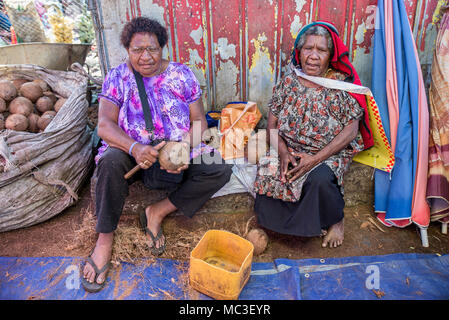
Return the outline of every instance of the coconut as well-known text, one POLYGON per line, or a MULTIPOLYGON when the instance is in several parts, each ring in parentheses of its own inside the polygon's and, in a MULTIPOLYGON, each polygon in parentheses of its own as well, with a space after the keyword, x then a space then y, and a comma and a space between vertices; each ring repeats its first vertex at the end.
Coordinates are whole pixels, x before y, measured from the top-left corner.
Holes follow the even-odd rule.
POLYGON ((40 118, 39 115, 35 114, 36 113, 31 113, 28 117, 29 125, 28 130, 33 133, 37 133, 39 131, 38 122, 40 118))
POLYGON ((19 90, 21 95, 29 99, 30 100, 34 103, 39 98, 43 95, 43 91, 39 84, 38 84, 34 82, 27 82, 22 85, 19 90))
POLYGON ((16 97, 17 95, 17 90, 16 88, 11 81, 7 80, 1 80, 0 83, 0 98, 4 99, 6 101, 10 101, 16 97))
POLYGON ((12 81, 13 85, 15 86, 17 91, 19 91, 21 86, 25 83, 30 81, 26 79, 16 79, 12 81))
POLYGON ((19 96, 10 102, 9 109, 10 113, 15 114, 22 114, 26 117, 33 112, 33 106, 32 102, 28 99, 24 97, 19 96))
POLYGON ((166 143, 159 152, 159 158, 158 158, 160 165, 164 168, 168 170, 175 171, 184 165, 189 163, 190 157, 189 147, 186 143, 170 141, 171 142, 166 143))
POLYGON ((248 233, 246 237, 254 246, 254 254, 257 255, 261 254, 266 249, 268 242, 268 237, 265 231, 261 229, 257 228, 253 229, 251 229, 248 233))
POLYGON ((267 143, 266 134, 266 129, 261 129, 256 134, 252 135, 248 141, 247 145, 245 147, 245 156, 248 160, 248 162, 253 164, 257 164, 261 157, 265 156, 269 148, 267 143))
POLYGON ((37 123, 37 125, 40 130, 40 132, 44 130, 45 130, 46 126, 47 127, 54 117, 50 115, 46 114, 48 115, 42 115, 39 119, 37 123))
POLYGON ((0 99, 0 112, 5 112, 7 109, 7 105, 5 100, 1 98, 0 99))
POLYGON ((41 115, 50 115, 54 117, 55 115, 56 117, 56 112, 54 110, 50 110, 45 112, 41 115))
POLYGON ((53 109, 53 103, 51 98, 46 96, 41 96, 36 102, 36 108, 39 112, 44 113, 53 109))
POLYGON ((54 110, 57 112, 59 112, 60 108, 64 105, 67 100, 67 99, 64 98, 60 98, 54 105, 54 110))
POLYGON ((49 90, 49 86, 48 85, 44 80, 40 79, 36 79, 31 82, 38 84, 41 88, 43 92, 47 91, 49 90))
POLYGON ((28 122, 28 118, 25 116, 21 114, 10 114, 6 120, 5 125, 6 129, 8 129, 18 131, 25 131, 28 127, 29 123, 28 122))
POLYGON ((51 91, 44 91, 43 94, 44 96, 48 97, 52 100, 53 106, 57 101, 58 99, 55 94, 51 91))
POLYGON ((47 111, 40 117, 37 123, 39 129, 41 130, 45 130, 45 129, 53 119, 54 117, 55 112, 53 111, 47 111))

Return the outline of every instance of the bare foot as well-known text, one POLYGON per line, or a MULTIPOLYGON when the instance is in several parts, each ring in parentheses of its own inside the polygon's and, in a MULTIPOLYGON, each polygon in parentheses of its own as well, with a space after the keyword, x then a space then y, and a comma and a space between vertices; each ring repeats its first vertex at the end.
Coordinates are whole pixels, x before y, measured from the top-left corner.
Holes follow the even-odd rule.
MULTIPOLYGON (((113 237, 113 232, 105 234, 100 233, 94 251, 91 256, 92 259, 99 269, 103 268, 106 264, 110 261, 112 253, 113 237)), ((83 276, 88 282, 93 283, 95 276, 95 271, 93 267, 90 263, 86 263, 83 272, 83 276)), ((105 281, 107 270, 106 270, 98 276, 96 281, 99 285, 105 281)))
POLYGON ((331 226, 328 231, 324 238, 322 243, 322 247, 326 247, 328 246, 331 248, 335 248, 341 245, 343 241, 344 237, 344 219, 341 220, 341 221, 331 226))

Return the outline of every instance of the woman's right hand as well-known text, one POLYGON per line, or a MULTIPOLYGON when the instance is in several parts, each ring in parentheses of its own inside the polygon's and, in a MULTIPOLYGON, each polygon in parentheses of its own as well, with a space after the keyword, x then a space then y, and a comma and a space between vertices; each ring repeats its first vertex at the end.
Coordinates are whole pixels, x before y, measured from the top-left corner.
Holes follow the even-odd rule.
POLYGON ((150 167, 157 161, 158 157, 159 151, 166 143, 167 142, 163 141, 162 142, 155 146, 154 147, 149 145, 140 144, 140 143, 136 144, 132 150, 132 154, 138 164, 139 164, 142 169, 147 169, 150 167))
POLYGON ((289 166, 290 162, 295 168, 297 164, 295 157, 286 149, 281 151, 279 151, 280 163, 280 178, 282 182, 286 183, 287 181, 286 173, 293 168, 289 168, 289 166))
POLYGON ((271 111, 268 115, 268 119, 267 130, 268 134, 267 136, 270 147, 275 149, 279 155, 280 161, 280 180, 284 183, 288 182, 287 181, 286 173, 290 170, 289 166, 290 162, 295 168, 297 166, 297 162, 295 158, 289 151, 284 139, 279 135, 278 124, 278 119, 271 111))

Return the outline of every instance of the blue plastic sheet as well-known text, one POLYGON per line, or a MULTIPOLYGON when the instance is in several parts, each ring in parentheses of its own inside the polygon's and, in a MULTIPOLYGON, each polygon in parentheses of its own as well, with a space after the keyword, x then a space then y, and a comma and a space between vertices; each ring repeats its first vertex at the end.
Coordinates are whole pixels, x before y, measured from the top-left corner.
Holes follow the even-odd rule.
MULTIPOLYGON (((432 254, 393 254, 391 255, 299 260, 277 259, 272 263, 252 263, 251 277, 239 296, 243 300, 273 300, 364 299, 449 299, 449 255, 440 256, 432 254)), ((84 259, 69 257, 46 257, 42 258, 0 257, 0 299, 5 300, 45 299, 60 300, 108 300, 112 299, 155 300, 175 299, 184 300, 206 300, 210 298, 192 289, 188 283, 188 263, 163 259, 159 259, 154 262, 143 260, 135 264, 122 263, 110 271, 105 288, 98 293, 86 293, 82 287, 80 280, 80 265, 84 259)))

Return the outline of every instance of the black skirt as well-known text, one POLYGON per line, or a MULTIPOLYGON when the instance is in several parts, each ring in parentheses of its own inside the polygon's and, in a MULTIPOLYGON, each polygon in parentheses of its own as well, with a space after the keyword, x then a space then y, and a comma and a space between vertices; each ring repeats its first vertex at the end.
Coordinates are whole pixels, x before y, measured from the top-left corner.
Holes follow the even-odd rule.
POLYGON ((289 202, 258 194, 255 201, 255 210, 259 224, 268 229, 283 234, 293 235, 306 237, 319 236, 323 229, 327 229, 343 219, 344 200, 336 177, 330 168, 326 164, 322 164, 310 173, 303 186, 301 197, 298 202, 289 202))

